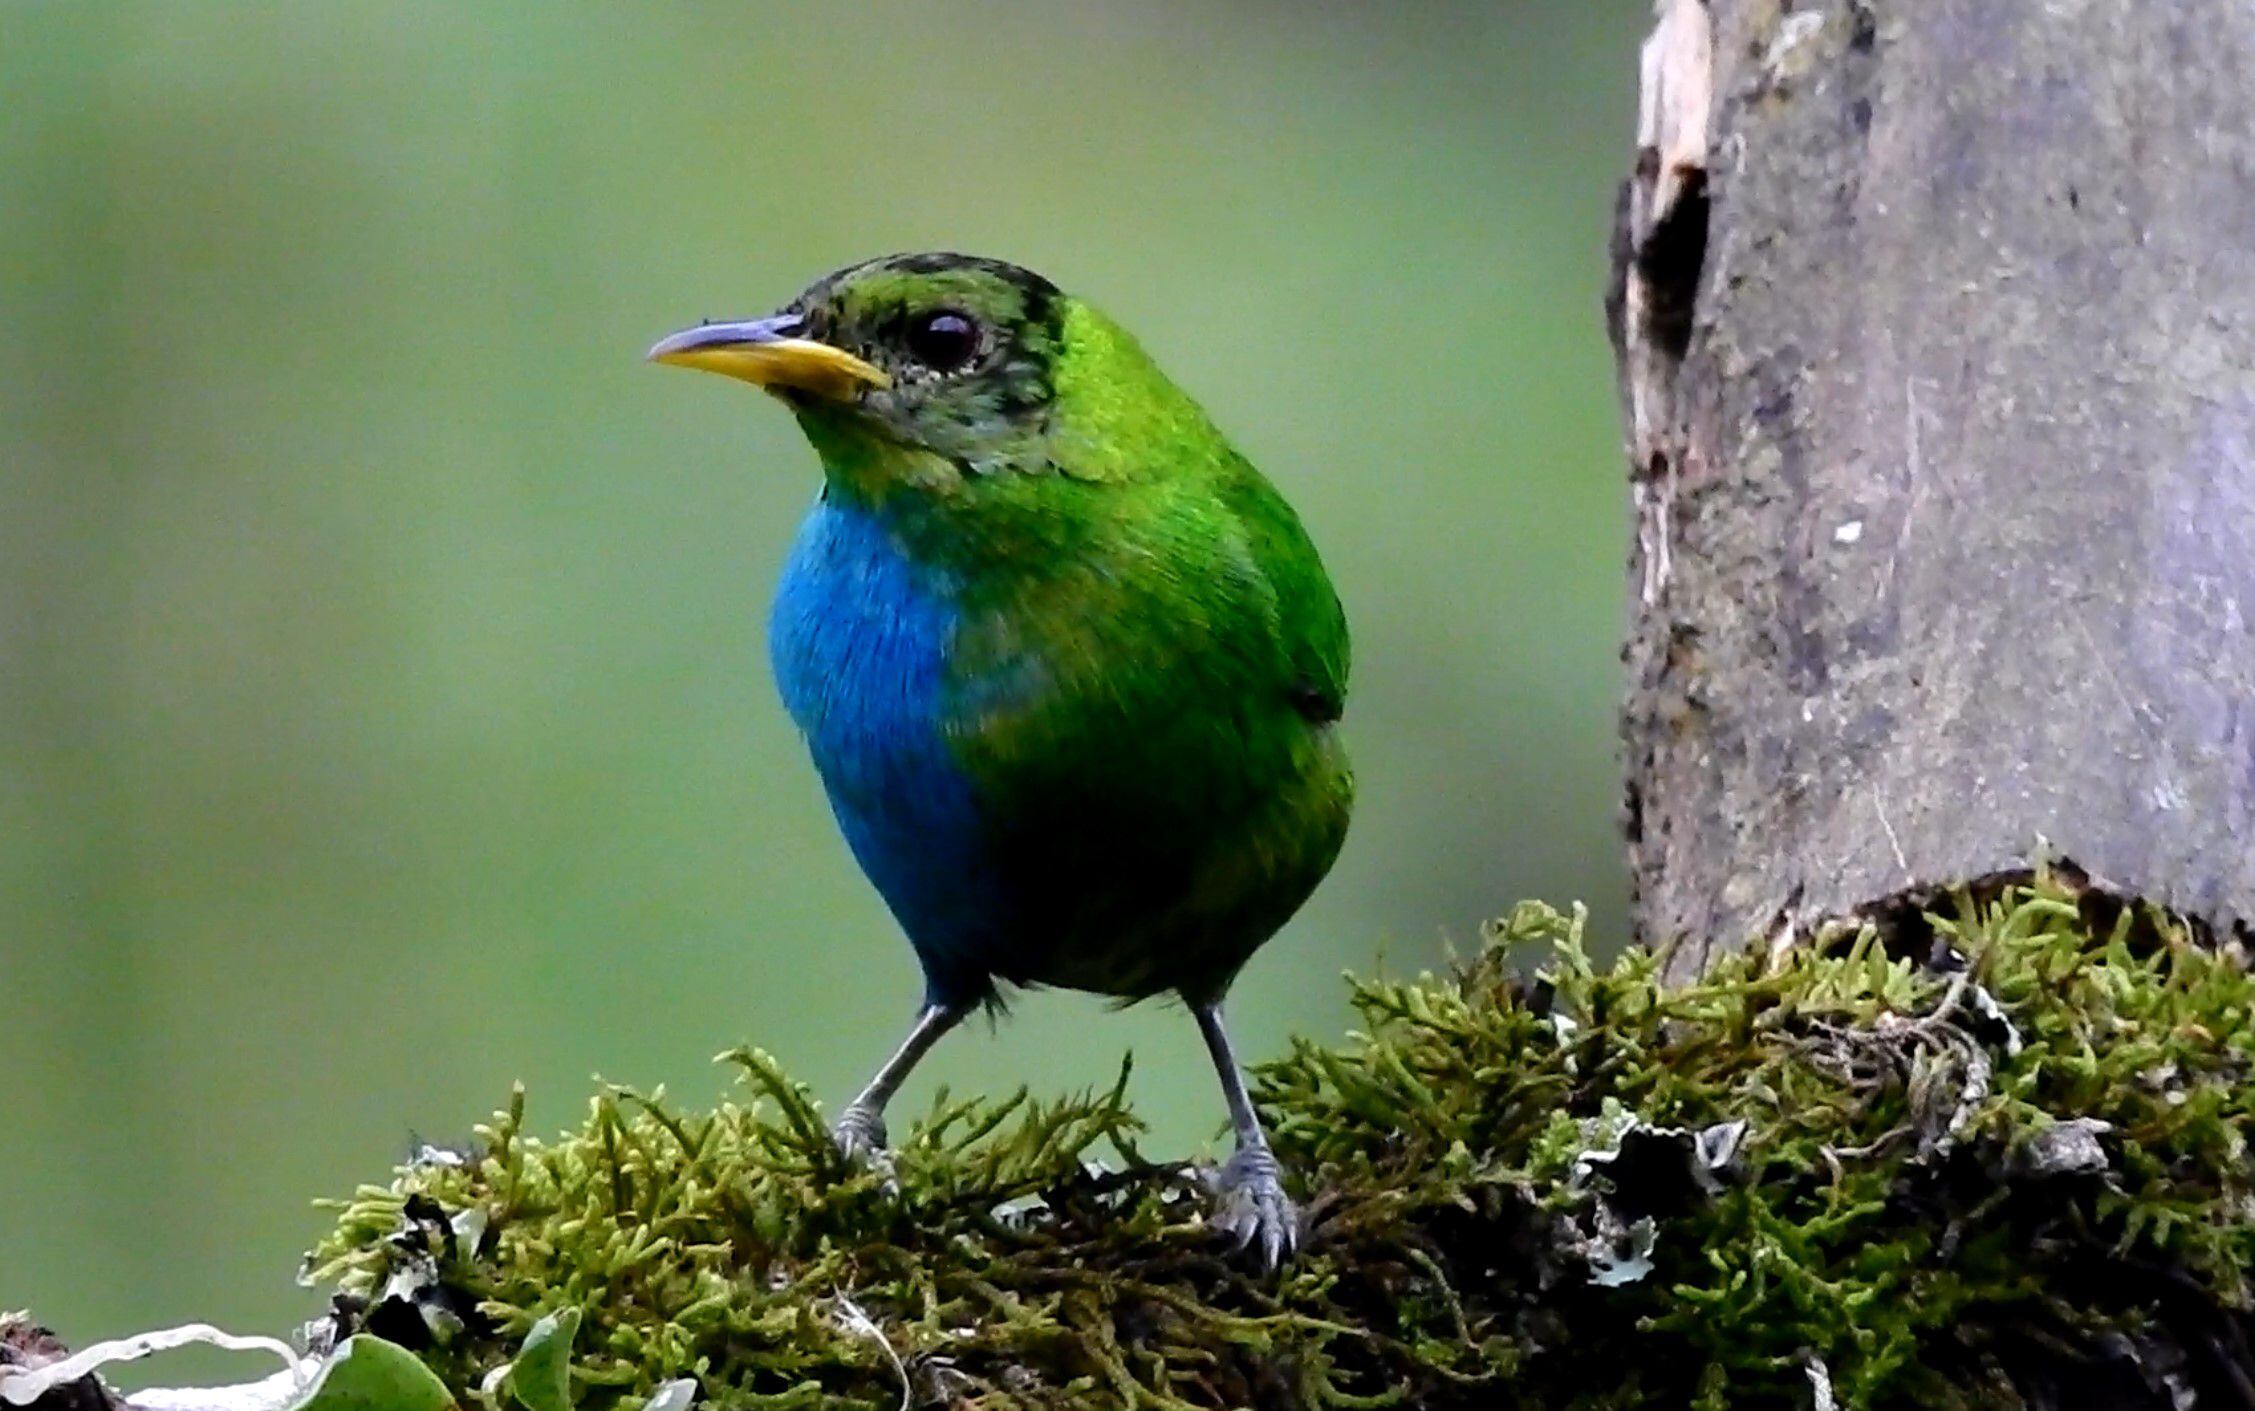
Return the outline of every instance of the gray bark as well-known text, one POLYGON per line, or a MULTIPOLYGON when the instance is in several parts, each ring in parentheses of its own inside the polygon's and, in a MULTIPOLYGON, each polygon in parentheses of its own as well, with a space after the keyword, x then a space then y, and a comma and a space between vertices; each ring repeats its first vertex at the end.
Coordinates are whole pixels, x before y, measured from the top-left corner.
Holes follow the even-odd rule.
POLYGON ((1639 170, 1624 192, 1614 317, 1638 510, 1624 726, 1636 918, 1647 941, 1683 940, 1676 973, 1703 967, 1713 946, 1796 928, 1896 892, 2020 865, 2042 844, 2118 886, 2229 927, 2255 920, 2255 6, 2236 0, 1664 0, 1646 62, 1639 170))

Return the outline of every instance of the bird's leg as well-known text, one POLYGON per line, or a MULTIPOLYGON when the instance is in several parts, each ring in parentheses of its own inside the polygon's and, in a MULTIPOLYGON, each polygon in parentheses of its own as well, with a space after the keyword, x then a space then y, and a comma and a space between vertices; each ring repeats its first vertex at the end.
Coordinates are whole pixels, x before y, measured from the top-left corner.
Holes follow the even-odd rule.
POLYGON ((833 1133, 835 1143, 849 1162, 864 1163, 874 1160, 888 1144, 883 1113, 891 1098, 930 1048, 965 1016, 967 1008, 928 1003, 920 1012, 909 1034, 863 1089, 842 1112, 833 1133))
POLYGON ((1222 1086, 1236 1140, 1236 1150, 1215 1179, 1218 1208, 1213 1221, 1215 1227, 1234 1237, 1240 1247, 1257 1244, 1265 1266, 1274 1269, 1297 1244, 1297 1212, 1281 1186, 1281 1170, 1255 1114, 1223 1023, 1219 1001, 1196 1003, 1192 1006, 1222 1086))

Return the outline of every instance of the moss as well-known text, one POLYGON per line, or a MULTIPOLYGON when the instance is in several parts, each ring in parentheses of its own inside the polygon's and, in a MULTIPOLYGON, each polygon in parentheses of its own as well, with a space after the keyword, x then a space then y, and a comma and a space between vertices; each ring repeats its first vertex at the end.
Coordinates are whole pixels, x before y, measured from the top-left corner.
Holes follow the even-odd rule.
POLYGON ((1662 989, 1652 955, 1592 963, 1579 917, 1525 904, 1452 974, 1353 984, 1363 1029, 1335 1048, 1303 1041, 1256 1079, 1281 1155, 1305 1183, 1311 1237, 1282 1277, 1260 1277, 1213 1241, 1193 1174, 1142 1160, 1120 1088, 1057 1102, 941 1098, 901 1145, 891 1177, 841 1167, 810 1096, 758 1051, 734 1052, 743 1095, 707 1113, 617 1088, 596 1095, 583 1128, 550 1142, 526 1135, 518 1101, 483 1130, 477 1154, 423 1161, 342 1203, 339 1227, 309 1258, 312 1278, 341 1288, 344 1319, 412 1344, 467 1398, 513 1355, 543 1314, 579 1311, 570 1385, 581 1408, 634 1410, 667 1381, 690 1376, 715 1405, 893 1408, 912 1396, 979 1406, 1807 1406, 1821 1384, 1845 1407, 2168 1404, 2179 1391, 2224 1394, 2245 1370, 2255 1198, 2248 1160, 2255 986, 2234 950, 2161 913, 2043 873, 1841 927, 1774 961, 1749 951, 1689 988, 1662 989))

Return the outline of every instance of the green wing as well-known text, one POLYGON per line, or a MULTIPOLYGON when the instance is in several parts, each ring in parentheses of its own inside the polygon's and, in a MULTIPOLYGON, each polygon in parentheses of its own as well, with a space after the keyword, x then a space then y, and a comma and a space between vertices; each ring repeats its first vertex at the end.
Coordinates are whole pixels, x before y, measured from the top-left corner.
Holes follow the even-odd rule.
POLYGON ((1242 526, 1251 556, 1273 591, 1284 653, 1295 678, 1285 685, 1304 714, 1321 721, 1337 720, 1343 712, 1349 676, 1350 644, 1343 610, 1317 553, 1295 511, 1249 463, 1235 457, 1220 484, 1223 498, 1242 526))
POLYGON ((1129 997, 1165 988, 1215 995, 1251 951, 1277 929, 1327 869, 1344 832, 1353 786, 1342 748, 1324 724, 1339 717, 1347 684, 1347 634, 1338 600, 1297 516, 1250 466, 1226 451, 1194 473, 1125 486, 1054 480, 1026 485, 1078 508, 1051 521, 1075 544, 987 597, 957 628, 950 744, 976 787, 996 856, 1006 860, 1019 909, 1006 978, 1063 984, 1129 997))

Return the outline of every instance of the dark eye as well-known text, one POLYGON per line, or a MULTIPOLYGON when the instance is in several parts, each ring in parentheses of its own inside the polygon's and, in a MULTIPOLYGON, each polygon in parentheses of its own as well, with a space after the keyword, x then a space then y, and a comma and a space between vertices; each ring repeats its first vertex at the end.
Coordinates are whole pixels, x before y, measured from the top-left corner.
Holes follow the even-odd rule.
POLYGON ((907 335, 908 350, 922 363, 937 372, 946 373, 960 368, 971 361, 977 353, 980 339, 978 326, 967 316, 951 310, 944 310, 921 316, 911 323, 907 335))

